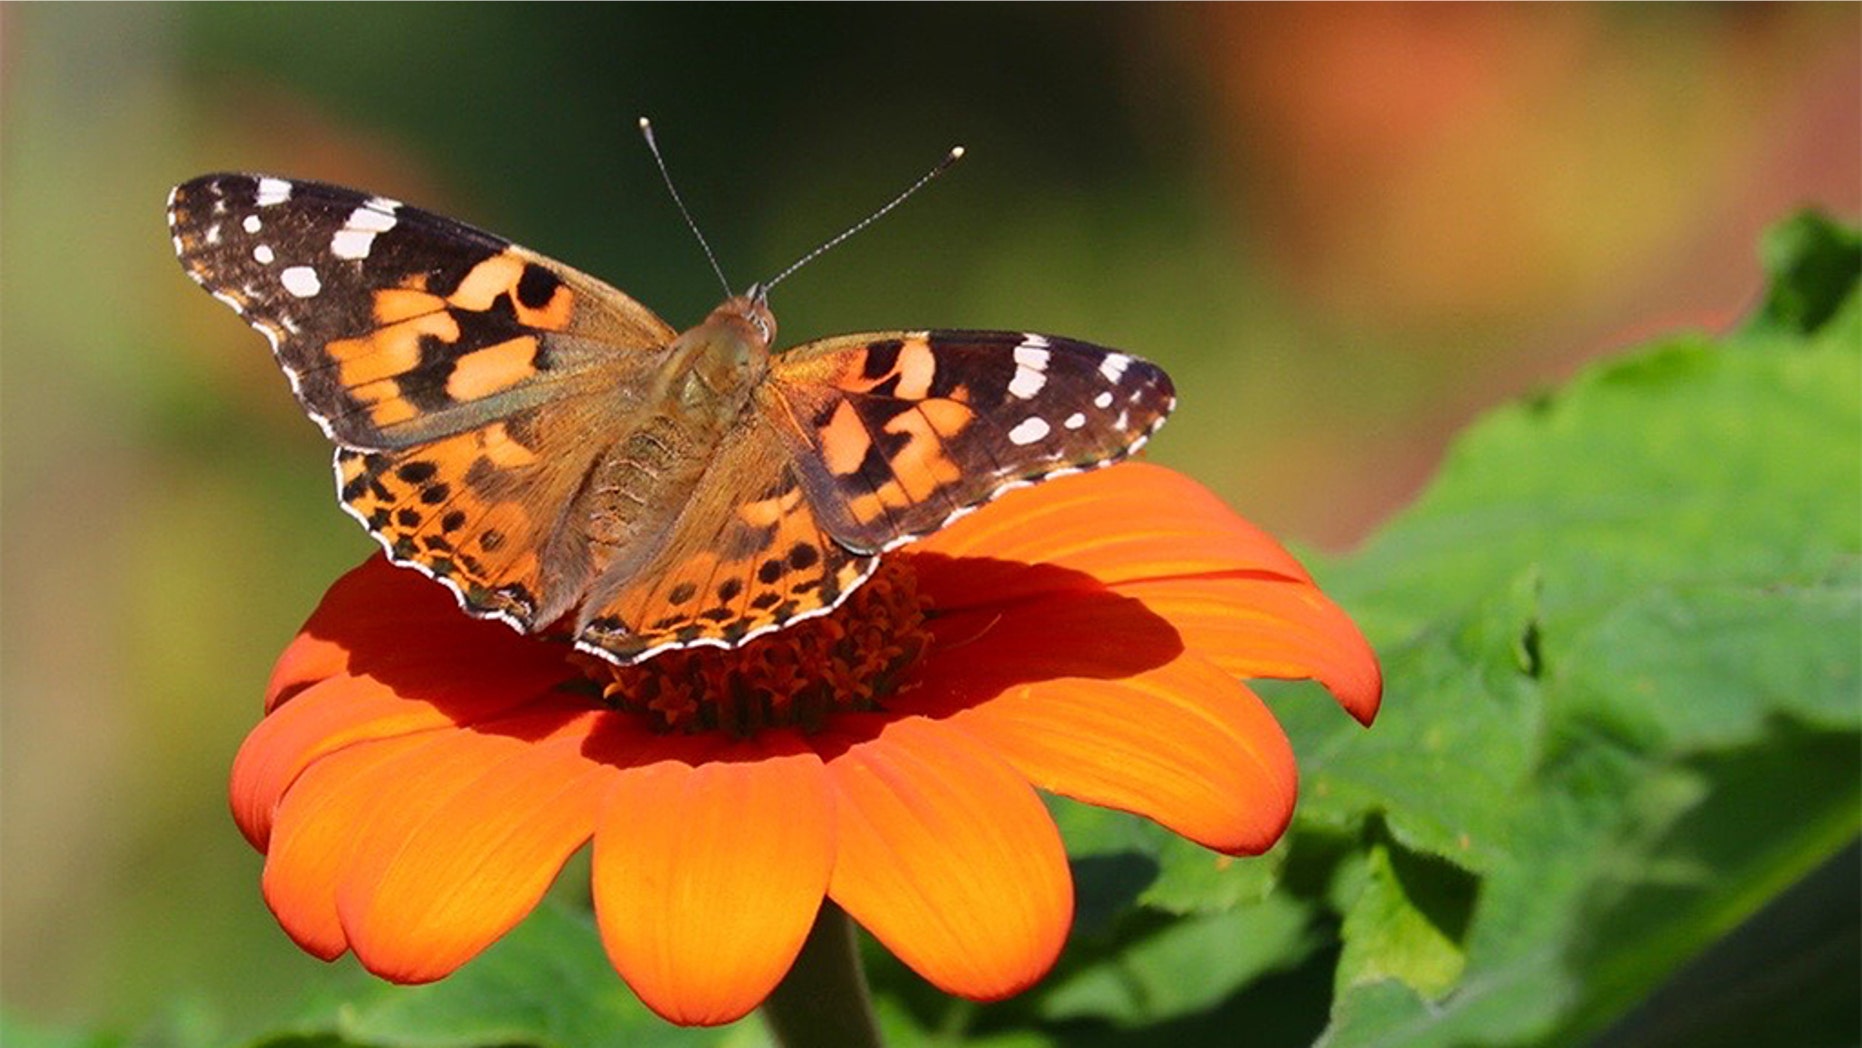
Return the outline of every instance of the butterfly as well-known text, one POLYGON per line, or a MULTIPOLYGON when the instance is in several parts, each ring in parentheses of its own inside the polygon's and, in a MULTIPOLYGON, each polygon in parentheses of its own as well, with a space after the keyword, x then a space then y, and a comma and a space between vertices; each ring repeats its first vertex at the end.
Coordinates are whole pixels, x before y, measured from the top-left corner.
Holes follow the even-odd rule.
POLYGON ((187 275, 265 335, 301 406, 334 444, 338 498, 395 561, 447 585, 465 611, 531 633, 566 630, 578 648, 623 665, 691 645, 729 647, 835 608, 876 569, 881 554, 931 533, 1012 488, 1118 461, 1141 447, 1176 404, 1166 372, 1129 354, 1050 335, 988 331, 900 331, 831 337, 771 353, 776 328, 764 287, 731 298, 683 334, 615 287, 497 236, 385 197, 321 183, 250 174, 211 174, 175 187, 167 205, 174 248, 187 275))

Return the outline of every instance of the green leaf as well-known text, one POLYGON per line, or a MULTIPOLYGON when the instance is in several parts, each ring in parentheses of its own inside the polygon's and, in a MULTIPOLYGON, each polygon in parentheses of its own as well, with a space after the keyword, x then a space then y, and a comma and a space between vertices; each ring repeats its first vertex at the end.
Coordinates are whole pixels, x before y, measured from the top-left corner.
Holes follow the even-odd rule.
POLYGON ((1814 334, 1849 301, 1853 303, 1862 274, 1862 235, 1814 211, 1805 211, 1768 231, 1761 244, 1761 261, 1771 281, 1765 300, 1746 326, 1746 334, 1814 334))
POLYGON ((1483 871, 1501 861, 1512 846, 1510 810, 1495 800, 1518 796, 1537 759, 1543 719, 1537 648, 1540 578, 1530 565, 1467 607, 1384 654, 1388 694, 1376 726, 1367 733, 1323 702, 1278 703, 1275 710, 1285 721, 1301 761, 1302 793, 1297 826, 1335 833, 1353 831, 1372 815, 1382 816, 1394 838, 1406 848, 1443 858, 1468 870, 1483 871))
POLYGON ((1466 956, 1457 938, 1464 932, 1465 909, 1451 893, 1462 883, 1452 876, 1432 875, 1428 862, 1398 860, 1389 847, 1375 846, 1361 876, 1358 897, 1347 913, 1343 933, 1345 949, 1338 966, 1340 989, 1392 979, 1400 981, 1425 998, 1438 998, 1454 986, 1466 964, 1466 956))
POLYGON ((1383 716, 1368 734, 1328 724, 1307 706, 1281 707, 1318 797, 1299 825, 1332 834, 1363 829, 1365 886, 1347 902, 1340 985, 1326 1044, 1521 1044, 1584 1039, 1605 1027, 1689 959, 1862 833, 1862 433, 1862 307, 1856 233, 1801 215, 1769 238, 1767 266, 1777 279, 1758 318, 1727 340, 1681 337, 1588 370, 1562 390, 1496 411, 1460 439, 1431 490, 1338 573, 1336 591, 1382 643, 1388 684, 1383 716), (1475 874, 1465 935, 1432 921, 1380 872, 1399 855, 1378 841, 1377 817, 1401 847, 1444 858, 1475 874), (1466 969, 1444 987, 1459 956, 1466 969))
POLYGON ((1102 963, 1061 975, 1042 991, 1041 1014, 1050 1020, 1098 1017, 1132 1027, 1194 1013, 1213 1007, 1233 990, 1267 973, 1289 967, 1313 947, 1309 910, 1286 896, 1274 896, 1258 905, 1168 922, 1153 932, 1123 944, 1102 963))
POLYGON ((1092 936, 1134 904, 1178 914, 1219 912, 1267 897, 1275 884, 1286 852, 1278 848, 1260 857, 1236 858, 1219 854, 1183 839, 1145 818, 1052 797, 1049 802, 1072 857, 1076 892, 1076 932, 1092 936))
POLYGON ((1807 583, 1839 575, 1858 547, 1862 502, 1855 480, 1862 465, 1855 390, 1862 387, 1862 356, 1854 346, 1808 345, 1791 354, 1737 353, 1703 339, 1679 339, 1634 357, 1595 367, 1558 394, 1503 409, 1476 425, 1453 449, 1436 484, 1412 509, 1377 537, 1347 575, 1345 587, 1372 619, 1406 633, 1420 630, 1440 613, 1534 565, 1544 576, 1545 632, 1550 636, 1654 585, 1807 583))

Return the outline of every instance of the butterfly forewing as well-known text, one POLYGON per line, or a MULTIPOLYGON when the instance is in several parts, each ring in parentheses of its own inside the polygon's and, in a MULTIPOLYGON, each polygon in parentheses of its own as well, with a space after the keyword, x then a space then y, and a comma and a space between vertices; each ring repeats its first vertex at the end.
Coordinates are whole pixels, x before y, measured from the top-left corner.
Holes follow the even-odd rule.
MULTIPOLYGON (((486 232, 389 199, 325 184, 252 175, 227 174, 199 177, 174 189, 168 215, 176 250, 187 273, 268 338, 301 403, 335 441, 353 448, 402 448, 465 431, 572 391, 593 391, 595 372, 616 367, 615 354, 663 349, 675 333, 643 306, 598 280, 486 232)), ((642 356, 635 370, 644 376, 650 358, 642 356)))
POLYGON ((335 442, 338 497, 395 560, 449 584, 467 610, 527 630, 539 628, 579 599, 593 568, 581 531, 562 527, 562 517, 598 448, 588 431, 627 424, 628 401, 614 395, 649 379, 674 332, 651 312, 600 281, 468 225, 378 196, 321 183, 222 173, 178 185, 170 198, 169 221, 177 255, 188 274, 267 337, 301 404, 335 442))
POLYGON ((777 356, 768 391, 781 417, 809 495, 833 536, 856 551, 883 551, 934 531, 955 517, 1015 486, 1116 462, 1141 447, 1174 407, 1174 392, 1167 375, 1153 364, 1120 352, 1077 341, 1035 334, 980 331, 934 331, 848 336, 806 344, 777 356))

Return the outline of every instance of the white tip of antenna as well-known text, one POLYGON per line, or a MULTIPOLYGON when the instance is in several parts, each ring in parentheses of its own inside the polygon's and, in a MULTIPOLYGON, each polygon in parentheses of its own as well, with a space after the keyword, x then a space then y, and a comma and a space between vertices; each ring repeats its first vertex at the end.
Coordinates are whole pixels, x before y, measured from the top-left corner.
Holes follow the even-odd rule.
POLYGON ((645 116, 641 116, 638 120, 638 126, 644 131, 650 130, 650 120, 645 116))
POLYGON ((962 158, 966 152, 965 146, 957 145, 950 150, 949 157, 949 161, 955 161, 962 158))

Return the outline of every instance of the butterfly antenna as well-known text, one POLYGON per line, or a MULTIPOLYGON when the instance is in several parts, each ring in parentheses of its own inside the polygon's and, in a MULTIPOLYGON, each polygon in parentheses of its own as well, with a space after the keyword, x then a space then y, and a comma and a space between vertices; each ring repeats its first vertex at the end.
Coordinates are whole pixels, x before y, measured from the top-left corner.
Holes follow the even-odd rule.
POLYGON ((808 253, 767 282, 757 285, 755 292, 765 297, 769 290, 804 266, 865 228, 892 210, 947 170, 965 154, 965 148, 960 145, 952 148, 942 160, 896 197, 867 217, 808 253))
POLYGON ((639 126, 669 192, 691 231, 700 244, 709 263, 728 297, 733 293, 714 254, 677 190, 655 140, 650 121, 643 115, 639 120, 639 126))

